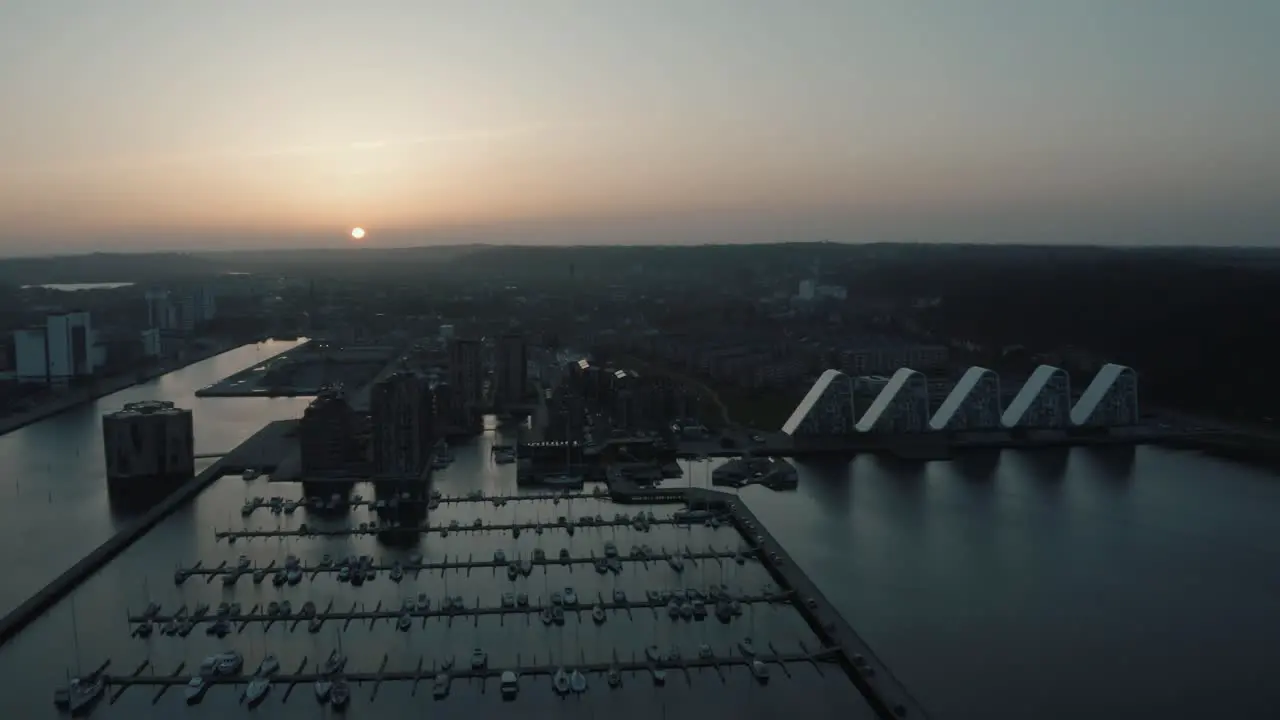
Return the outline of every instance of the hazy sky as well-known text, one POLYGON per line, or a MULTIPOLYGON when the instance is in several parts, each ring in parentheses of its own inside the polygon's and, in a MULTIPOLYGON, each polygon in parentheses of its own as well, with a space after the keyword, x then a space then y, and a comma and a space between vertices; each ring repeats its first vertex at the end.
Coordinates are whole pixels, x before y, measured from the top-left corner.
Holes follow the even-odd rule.
POLYGON ((1280 244, 1280 0, 511 0, 0 0, 0 254, 96 249, 320 245, 346 242, 350 226, 368 227, 370 243, 392 244, 475 239, 503 242, 846 240, 1280 244))

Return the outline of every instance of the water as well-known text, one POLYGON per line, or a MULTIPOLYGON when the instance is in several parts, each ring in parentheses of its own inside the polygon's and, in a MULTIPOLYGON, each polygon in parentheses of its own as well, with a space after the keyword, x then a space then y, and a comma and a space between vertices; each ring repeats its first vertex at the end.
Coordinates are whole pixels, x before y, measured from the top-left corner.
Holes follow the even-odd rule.
MULTIPOLYGON (((770 530, 935 717, 1276 717, 1280 691, 1266 671, 1279 665, 1280 537, 1275 531, 1280 489, 1272 472, 1188 453, 1141 447, 1131 452, 1099 449, 994 455, 920 466, 862 456, 845 468, 801 467, 801 489, 789 494, 750 487, 741 494, 770 530)), ((172 665, 183 641, 155 636, 149 642, 129 638, 124 610, 142 608, 147 592, 168 604, 181 593, 221 594, 221 585, 190 581, 179 590, 170 577, 175 563, 248 554, 282 558, 290 542, 213 543, 212 528, 240 527, 244 494, 294 494, 295 488, 249 489, 236 477, 224 479, 89 581, 75 596, 83 663, 112 656, 119 671, 147 654, 172 665)), ((0 487, 13 537, 34 539, 0 548, 11 572, 1 596, 14 605, 39 583, 30 574, 56 575, 114 527, 101 480, 97 408, 68 430, 54 430, 66 415, 0 438, 0 456, 6 468, 23 468, 22 498, 15 503, 11 484, 0 487), (48 506, 43 486, 75 502, 48 506), (29 439, 19 450, 12 439, 25 433, 29 439), (59 554, 56 570, 42 561, 59 554)), ((0 715, 37 718, 52 712, 50 692, 73 665, 69 602, 64 602, 0 651, 5 688, 30 688, 30 695, 0 692, 0 715)), ((224 450, 271 418, 296 414, 306 400, 191 399, 191 391, 254 362, 253 348, 194 379, 153 383, 174 389, 180 403, 196 408, 201 450, 224 450), (199 419, 221 416, 222 437, 206 438, 199 419)), ((675 677, 659 692, 641 679, 630 679, 622 702, 602 691, 598 679, 582 702, 562 703, 542 684, 523 687, 520 707, 660 717, 650 700, 716 713, 692 701, 718 680, 698 680, 692 692, 675 677)), ((343 646, 364 659, 394 650, 399 661, 439 645, 462 654, 474 636, 428 634, 417 627, 406 637, 381 624, 375 632, 351 629, 343 637, 371 636, 376 649, 343 646)), ((509 485, 508 469, 489 465, 483 438, 440 478, 443 492, 459 495, 476 486, 490 492, 509 485)), ((794 709, 794 696, 731 681, 730 691, 710 695, 781 714, 794 709)), ((427 540, 423 553, 488 557, 501 535, 427 540)), ((496 699, 456 685, 450 700, 429 710, 444 715, 493 711, 496 699)), ((321 638, 298 631, 300 647, 274 648, 287 666, 333 645, 328 622, 321 638)), ((406 686, 384 684, 376 708, 424 707, 432 702, 424 685, 411 701, 406 686)), ((408 594, 382 577, 359 591, 369 605, 408 594)), ((132 688, 122 699, 138 718, 151 713, 150 692, 132 688)), ((266 644, 259 628, 234 637, 252 660, 266 644)), ((480 622, 492 658, 513 627, 492 628, 480 622)), ((348 716, 369 716, 368 687, 355 689, 348 716)), ((466 587, 469 603, 498 591, 475 576, 466 587)), ((304 582, 294 594, 351 592, 351 588, 304 582)), ((316 709, 293 699, 282 707, 276 689, 261 709, 316 709)), ((367 540, 353 540, 354 553, 390 554, 367 540)), ((688 475, 702 485, 713 463, 694 463, 688 475)), ((197 658, 206 636, 193 634, 183 657, 197 658)), ((427 579, 433 602, 445 592, 439 575, 427 579)), ((165 704, 180 694, 170 692, 154 717, 180 716, 165 704)), ((250 525, 277 521, 259 509, 250 525)), ((515 509, 476 509, 504 519, 515 509)), ((211 716, 211 697, 191 717, 211 716)), ((235 593, 254 592, 246 577, 235 593)), ((563 512, 546 504, 544 519, 563 512)), ((582 639, 596 629, 586 621, 582 639)))
MULTIPOLYGON (((413 696, 411 682, 385 682, 371 703, 372 685, 354 686, 348 717, 418 717, 428 710, 433 717, 485 717, 502 710, 586 717, 601 714, 655 718, 698 717, 722 713, 751 718, 779 717, 799 699, 821 701, 809 714, 819 718, 865 718, 871 712, 850 682, 832 665, 821 675, 810 665, 789 664, 790 679, 774 665, 770 686, 760 687, 745 668, 726 668, 724 681, 712 670, 692 670, 692 682, 670 670, 665 688, 655 688, 646 673, 628 674, 621 690, 611 691, 601 675, 592 675, 585 696, 559 699, 546 676, 525 676, 516 702, 503 706, 495 685, 457 679, 446 702, 431 699, 431 664, 453 657, 458 668, 468 667, 475 647, 487 652, 489 667, 542 664, 565 665, 642 658, 648 644, 694 658, 703 642, 722 656, 737 655, 736 644, 749 635, 764 653, 771 641, 784 653, 819 645, 792 605, 752 604, 733 622, 672 620, 664 610, 611 611, 606 623, 595 625, 588 611, 567 614, 564 626, 545 626, 533 615, 414 619, 411 631, 399 632, 390 621, 326 622, 320 632, 256 623, 221 640, 206 635, 201 625, 185 639, 156 633, 146 640, 131 637, 125 609, 136 615, 152 600, 172 610, 181 604, 240 602, 244 608, 288 598, 296 612, 307 599, 345 611, 353 605, 399 609, 404 598, 426 593, 436 609, 445 595, 461 595, 469 606, 498 606, 504 592, 528 592, 532 606, 569 586, 586 606, 622 587, 631 601, 643 600, 646 589, 727 585, 732 591, 757 593, 772 580, 758 563, 699 561, 678 574, 664 562, 626 563, 620 575, 599 575, 588 565, 561 566, 553 561, 563 546, 575 557, 603 556, 604 542, 613 539, 624 556, 635 543, 654 547, 735 550, 742 540, 731 528, 657 526, 645 534, 630 528, 581 528, 571 537, 560 527, 513 536, 509 531, 458 532, 423 537, 415 548, 430 561, 473 557, 488 561, 499 548, 512 560, 542 546, 553 563, 513 582, 500 570, 408 573, 401 583, 392 582, 386 573, 356 588, 324 572, 295 586, 254 585, 247 575, 230 588, 195 575, 180 586, 173 583, 173 568, 203 560, 206 567, 247 555, 256 566, 296 553, 308 567, 328 553, 336 558, 367 553, 384 562, 408 558, 411 548, 385 548, 369 536, 260 538, 229 543, 215 539, 212 530, 348 526, 374 518, 367 508, 357 508, 345 519, 321 520, 301 510, 292 515, 272 515, 263 507, 244 519, 238 511, 247 495, 301 497, 298 484, 224 477, 89 580, 73 597, 78 637, 72 635, 72 602, 63 602, 0 652, 0 677, 38 677, 29 695, 5 693, 0 704, 11 703, 13 717, 55 717, 51 690, 79 660, 86 671, 110 656, 114 672, 125 674, 146 658, 165 674, 184 661, 192 669, 209 653, 239 649, 250 672, 268 651, 280 657, 282 672, 293 673, 305 657, 310 671, 340 644, 351 672, 374 672, 387 655, 387 670, 413 671, 421 657, 428 676, 413 696), (48 642, 58 643, 59 652, 46 652, 48 642)), ((489 503, 444 504, 432 514, 432 523, 507 523, 516 518, 551 523, 560 515, 575 517, 647 510, 668 517, 675 506, 619 506, 594 498, 569 501, 527 500, 496 507, 489 503)), ((225 717, 248 710, 238 707, 240 688, 213 687, 199 706, 187 708, 180 688, 174 688, 153 706, 154 688, 132 687, 115 705, 100 704, 94 718, 225 717)), ((515 492, 515 469, 488 461, 493 434, 459 451, 455 465, 439 475, 438 488, 447 495, 460 495, 479 486, 490 492, 515 492)), ((273 718, 315 717, 319 711, 310 685, 299 685, 283 705, 284 686, 274 687, 263 706, 273 718)), ((372 488, 357 485, 355 491, 371 498, 372 488)))
MULTIPOLYGON (((271 341, 236 349, 0 436, 0 467, 5 471, 0 482, 0 512, 4 521, 4 537, 22 540, 0 544, 0 564, 9 569, 7 580, 0 585, 0 613, 7 613, 112 535, 134 512, 113 506, 106 488, 101 416, 129 402, 154 399, 170 400, 193 411, 196 453, 224 452, 239 444, 269 420, 297 417, 309 402, 307 398, 249 399, 194 398, 194 391, 265 358, 297 345, 299 341, 271 341)), ((211 463, 198 463, 198 470, 211 463)))
POLYGON ((38 287, 38 288, 70 292, 89 290, 107 290, 118 289, 133 286, 133 282, 106 282, 102 283, 58 283, 35 285, 27 285, 21 286, 25 289, 38 287))

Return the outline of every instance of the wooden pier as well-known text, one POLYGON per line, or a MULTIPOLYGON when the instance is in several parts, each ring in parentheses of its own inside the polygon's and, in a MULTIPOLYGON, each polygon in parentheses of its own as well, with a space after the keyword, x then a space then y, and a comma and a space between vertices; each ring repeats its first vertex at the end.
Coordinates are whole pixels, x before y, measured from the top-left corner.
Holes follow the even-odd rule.
MULTIPOLYGON (((758 555, 758 550, 751 544, 736 550, 717 550, 713 548, 703 551, 694 551, 687 547, 682 551, 668 552, 663 548, 639 558, 621 554, 612 559, 622 564, 637 563, 667 562, 673 557, 683 561, 691 561, 695 568, 698 560, 713 560, 723 564, 723 560, 733 560, 739 557, 750 559, 758 555)), ((515 563, 522 562, 525 558, 513 557, 499 561, 494 559, 482 560, 474 559, 432 562, 425 562, 417 564, 400 563, 401 570, 407 574, 425 571, 474 570, 484 569, 503 570, 515 563)), ((178 568, 176 577, 181 577, 182 581, 195 576, 205 576, 208 583, 215 577, 227 575, 245 576, 253 574, 254 568, 243 569, 229 566, 225 562, 218 566, 206 569, 199 564, 191 568, 178 568)), ((563 558, 548 554, 544 560, 538 561, 528 558, 533 567, 591 565, 608 558, 594 555, 563 558)), ((328 565, 297 566, 302 574, 314 578, 322 573, 338 573, 344 565, 335 562, 328 565)), ((390 571, 396 565, 383 562, 364 566, 378 573, 390 571)))
MULTIPOLYGON (((390 532, 411 532, 425 534, 476 532, 535 531, 540 527, 545 530, 556 530, 567 531, 572 526, 574 530, 598 528, 632 528, 634 520, 607 519, 585 523, 580 520, 572 523, 544 522, 491 523, 479 526, 462 524, 452 525, 433 525, 425 522, 417 525, 399 524, 389 525, 373 524, 363 529, 356 527, 325 529, 311 527, 292 529, 260 530, 215 531, 215 540, 284 537, 294 536, 307 537, 337 537, 359 535, 373 535, 390 532)), ((647 525, 687 525, 696 523, 678 518, 656 518, 647 525)))
MULTIPOLYGON (((378 620, 394 621, 406 613, 415 618, 456 618, 498 615, 526 615, 530 621, 545 609, 560 607, 566 614, 591 612, 597 604, 606 611, 625 611, 649 609, 656 615, 668 606, 666 602, 649 600, 647 596, 633 601, 615 602, 598 594, 595 602, 580 602, 570 605, 545 602, 531 603, 525 606, 480 606, 478 597, 475 606, 448 610, 438 607, 427 610, 398 608, 382 609, 381 603, 373 610, 332 611, 332 601, 328 609, 311 614, 274 615, 258 611, 262 605, 255 605, 249 613, 220 615, 211 613, 198 617, 185 616, 186 620, 195 624, 223 622, 245 624, 256 622, 267 623, 292 622, 294 626, 301 622, 308 622, 314 617, 323 622, 335 621, 344 623, 344 629, 353 621, 369 621, 371 625, 378 620)), ((726 594, 719 596, 730 601, 736 601, 743 605, 788 603, 793 601, 795 594, 787 590, 772 593, 748 594, 726 594)), ((140 624, 149 622, 161 624, 171 621, 181 622, 184 618, 183 608, 169 614, 157 613, 150 616, 129 614, 129 623, 140 624)), ((674 618, 672 620, 701 621, 715 617, 715 600, 705 598, 707 617, 698 619, 674 618)))
MULTIPOLYGON (((581 672, 585 675, 602 675, 614 670, 623 673, 652 673, 656 670, 682 671, 687 683, 692 686, 694 677, 690 670, 712 669, 722 683, 728 682, 721 671, 726 668, 747 667, 758 661, 767 667, 778 666, 784 674, 789 675, 788 665, 803 663, 816 667, 838 661, 836 650, 808 651, 785 653, 777 651, 770 643, 768 651, 746 655, 739 650, 730 654, 675 659, 664 656, 654 663, 641 653, 628 660, 616 660, 611 662, 559 661, 549 657, 546 664, 539 664, 536 655, 530 665, 517 665, 505 667, 487 666, 483 668, 457 667, 453 658, 431 665, 451 668, 438 672, 447 673, 449 680, 498 680, 505 671, 515 672, 521 680, 531 677, 550 677, 560 670, 581 672)), ((344 672, 337 675, 329 675, 318 672, 304 673, 306 659, 294 674, 276 674, 271 677, 272 684, 289 686, 282 701, 287 701, 289 692, 295 685, 340 677, 350 683, 373 684, 370 700, 376 694, 379 684, 387 682, 418 682, 438 674, 435 670, 423 673, 424 659, 420 657, 414 669, 386 670, 388 659, 384 654, 379 670, 371 672, 344 672)), ((157 701, 166 688, 187 684, 193 676, 180 674, 183 666, 179 665, 177 672, 161 675, 100 675, 106 685, 117 690, 109 699, 114 703, 129 687, 148 686, 160 689, 153 701, 157 701)), ((253 675, 237 674, 233 675, 208 675, 204 678, 209 686, 241 686, 252 680, 253 675)))

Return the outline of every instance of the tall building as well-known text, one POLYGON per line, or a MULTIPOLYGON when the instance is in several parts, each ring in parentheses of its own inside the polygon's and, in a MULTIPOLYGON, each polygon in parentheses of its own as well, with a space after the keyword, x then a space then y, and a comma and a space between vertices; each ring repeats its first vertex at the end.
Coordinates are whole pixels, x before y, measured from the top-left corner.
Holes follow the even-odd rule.
POLYGON ((523 336, 516 334, 507 334, 498 339, 495 376, 496 384, 496 400, 499 405, 512 405, 520 403, 525 396, 528 383, 528 369, 527 346, 523 336))
POLYGON ((94 339, 89 312, 78 311, 47 316, 45 326, 21 329, 14 332, 16 376, 20 382, 65 383, 76 378, 93 376, 96 365, 93 351, 94 339))
POLYGON ((123 409, 103 416, 103 432, 108 484, 112 490, 147 491, 168 489, 194 476, 194 445, 192 411, 175 407, 172 402, 156 401, 126 403, 123 409))
POLYGON ((372 457, 375 475, 382 477, 402 479, 420 477, 429 465, 432 448, 434 403, 428 378, 413 373, 401 372, 392 374, 374 384, 371 390, 370 401, 372 428, 372 457))
POLYGON ((165 330, 174 329, 174 309, 170 301, 168 290, 148 290, 145 294, 145 299, 147 310, 147 328, 165 330))
POLYGON ((302 472, 308 477, 344 471, 351 457, 355 424, 354 414, 341 387, 333 386, 324 388, 308 406, 304 412, 299 424, 302 472))
POLYGON ((482 347, 479 340, 458 338, 451 341, 449 348, 449 383, 460 401, 460 405, 472 412, 482 404, 483 380, 482 347))

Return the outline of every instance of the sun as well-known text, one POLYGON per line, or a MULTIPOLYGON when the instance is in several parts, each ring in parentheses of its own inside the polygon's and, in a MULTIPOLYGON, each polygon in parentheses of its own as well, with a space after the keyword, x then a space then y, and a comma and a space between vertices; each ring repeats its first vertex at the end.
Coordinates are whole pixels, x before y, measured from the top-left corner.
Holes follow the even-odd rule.
POLYGON ((366 232, 362 227, 356 227, 351 230, 350 234, 353 240, 361 240, 365 238, 366 232))

